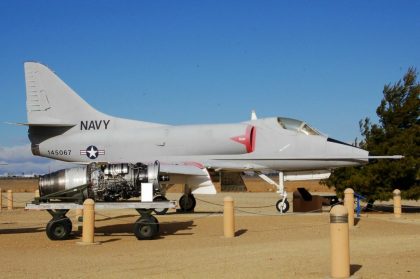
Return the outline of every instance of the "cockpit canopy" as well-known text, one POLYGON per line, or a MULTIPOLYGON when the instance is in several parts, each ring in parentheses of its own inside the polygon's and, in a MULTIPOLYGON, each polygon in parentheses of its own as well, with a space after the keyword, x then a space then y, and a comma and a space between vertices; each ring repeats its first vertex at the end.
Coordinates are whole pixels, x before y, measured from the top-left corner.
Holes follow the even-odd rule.
POLYGON ((285 129, 308 135, 317 135, 322 136, 322 134, 315 129, 311 127, 306 123, 302 121, 294 119, 281 117, 277 117, 277 121, 282 128, 285 129))

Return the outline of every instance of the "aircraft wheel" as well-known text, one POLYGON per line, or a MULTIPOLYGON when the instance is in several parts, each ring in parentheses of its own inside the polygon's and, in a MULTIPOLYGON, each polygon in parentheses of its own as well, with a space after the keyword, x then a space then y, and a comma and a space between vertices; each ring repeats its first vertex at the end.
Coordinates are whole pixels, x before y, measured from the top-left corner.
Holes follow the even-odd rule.
POLYGON ((191 194, 185 194, 180 198, 179 203, 182 212, 193 212, 196 205, 196 201, 193 195, 191 194))
POLYGON ((159 225, 156 218, 151 216, 149 217, 142 217, 138 219, 134 225, 134 233, 137 238, 137 239, 142 240, 147 239, 147 240, 151 239, 155 236, 156 236, 159 230, 159 225))
POLYGON ((286 199, 284 203, 285 204, 282 204, 282 200, 279 200, 276 204, 276 209, 280 212, 286 213, 289 210, 290 206, 288 200, 286 199))
MULTIPOLYGON (((167 213, 168 209, 169 208, 165 208, 161 209, 153 209, 154 212, 158 215, 165 215, 167 213)), ((163 201, 167 201, 167 198, 163 196, 157 196, 152 200, 155 202, 163 201)))
POLYGON ((49 221, 46 227, 46 233, 49 239, 54 240, 62 240, 67 239, 70 234, 72 230, 72 224, 69 218, 65 217, 64 218, 56 220, 52 219, 54 220, 49 221))

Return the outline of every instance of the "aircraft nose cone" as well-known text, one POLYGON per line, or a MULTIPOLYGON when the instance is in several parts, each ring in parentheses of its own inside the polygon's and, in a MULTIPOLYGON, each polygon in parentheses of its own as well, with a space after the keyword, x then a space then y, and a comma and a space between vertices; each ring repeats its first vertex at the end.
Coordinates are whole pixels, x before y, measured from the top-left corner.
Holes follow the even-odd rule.
POLYGON ((343 142, 328 138, 327 140, 328 152, 331 157, 335 158, 339 158, 345 161, 347 161, 349 166, 356 165, 364 164, 368 163, 369 159, 368 160, 369 152, 362 149, 343 142))

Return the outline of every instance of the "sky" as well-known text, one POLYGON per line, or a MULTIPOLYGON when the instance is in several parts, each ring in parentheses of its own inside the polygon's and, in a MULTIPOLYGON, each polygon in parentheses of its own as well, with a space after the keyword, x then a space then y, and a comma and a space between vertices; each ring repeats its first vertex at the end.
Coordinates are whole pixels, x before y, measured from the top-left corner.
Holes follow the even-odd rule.
POLYGON ((7 166, 0 166, 0 173, 43 173, 67 166, 65 164, 31 156, 26 127, 10 125, 4 122, 26 122, 25 93, 23 66, 24 61, 39 61, 49 66, 84 99, 98 110, 114 116, 175 125, 209 123, 229 123, 249 120, 251 109, 256 109, 258 117, 284 116, 304 120, 325 134, 343 141, 351 142, 360 137, 358 121, 366 117, 378 122, 375 111, 380 102, 384 85, 397 82, 411 66, 420 69, 420 1, 300 1, 205 1, 159 1, 62 1, 44 0, 34 1, 6 0, 0 3, 0 163, 8 162, 7 166))

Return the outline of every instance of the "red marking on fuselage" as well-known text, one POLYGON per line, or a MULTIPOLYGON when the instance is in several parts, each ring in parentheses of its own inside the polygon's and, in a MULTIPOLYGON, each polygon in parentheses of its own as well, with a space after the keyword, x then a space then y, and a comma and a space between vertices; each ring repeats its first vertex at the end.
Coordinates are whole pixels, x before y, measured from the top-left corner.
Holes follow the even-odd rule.
POLYGON ((194 166, 201 169, 205 168, 204 165, 198 162, 194 162, 193 161, 189 162, 184 162, 184 165, 187 166, 194 166))
POLYGON ((239 143, 244 145, 248 154, 254 151, 255 149, 256 132, 256 128, 254 126, 248 125, 245 132, 245 135, 242 135, 230 138, 232 140, 239 143))

